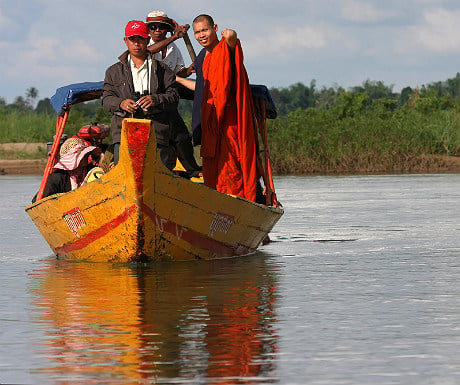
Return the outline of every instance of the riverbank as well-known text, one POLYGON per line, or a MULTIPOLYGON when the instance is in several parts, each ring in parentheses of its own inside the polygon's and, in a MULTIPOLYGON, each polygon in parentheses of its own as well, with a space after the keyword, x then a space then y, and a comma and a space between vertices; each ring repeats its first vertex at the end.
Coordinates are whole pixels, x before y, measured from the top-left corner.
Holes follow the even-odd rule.
POLYGON ((47 145, 44 143, 0 143, 0 175, 41 175, 45 169, 46 163, 47 145))
MULTIPOLYGON (((0 145, 0 175, 41 175, 46 165, 46 158, 41 156, 36 159, 30 158, 34 154, 46 154, 47 148, 45 143, 4 143, 0 145)), ((432 156, 425 155, 417 158, 417 160, 412 159, 410 170, 411 173, 460 173, 460 157, 448 156, 432 156)), ((364 174, 407 173, 408 171, 404 169, 399 170, 369 169, 367 168, 362 170, 354 170, 351 172, 341 171, 340 174, 364 174)), ((338 174, 332 170, 324 170, 321 172, 315 171, 314 174, 338 174)), ((303 175, 313 174, 307 171, 303 175)))
POLYGON ((29 160, 31 159, 21 160, 8 160, 0 159, 0 175, 42 175, 46 165, 46 160, 41 159, 29 160))

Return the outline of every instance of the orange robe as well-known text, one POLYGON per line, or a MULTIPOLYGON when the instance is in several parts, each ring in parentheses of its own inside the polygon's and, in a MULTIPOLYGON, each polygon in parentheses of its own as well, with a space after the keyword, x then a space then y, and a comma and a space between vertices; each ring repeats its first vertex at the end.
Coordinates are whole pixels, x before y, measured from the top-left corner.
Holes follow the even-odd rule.
POLYGON ((250 86, 247 74, 243 64, 243 55, 239 39, 236 44, 234 56, 223 38, 211 53, 206 54, 203 64, 204 90, 201 108, 201 123, 202 131, 201 154, 203 161, 203 172, 204 184, 221 192, 236 195, 254 201, 256 200, 256 184, 259 177, 257 166, 257 141, 254 120, 254 110, 250 86))

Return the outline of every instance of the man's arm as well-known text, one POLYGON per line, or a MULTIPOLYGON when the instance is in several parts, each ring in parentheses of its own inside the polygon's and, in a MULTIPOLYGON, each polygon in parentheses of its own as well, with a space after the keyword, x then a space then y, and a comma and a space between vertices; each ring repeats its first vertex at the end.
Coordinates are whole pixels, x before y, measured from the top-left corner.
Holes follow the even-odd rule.
POLYGON ((115 80, 116 76, 115 73, 117 70, 117 65, 113 65, 106 70, 103 88, 102 103, 103 109, 109 112, 114 113, 122 113, 120 105, 124 98, 120 96, 119 81, 118 82, 115 80))
POLYGON ((186 27, 177 25, 173 33, 170 37, 168 37, 161 41, 155 43, 147 47, 148 50, 153 54, 160 52, 164 49, 170 44, 181 37, 181 34, 183 34, 187 32, 187 28, 186 27))
POLYGON ((193 91, 195 91, 195 86, 196 82, 194 80, 188 79, 178 76, 176 76, 176 82, 193 91))
POLYGON ((133 99, 122 94, 122 90, 120 84, 120 78, 121 74, 119 73, 120 69, 119 64, 115 64, 107 69, 104 81, 102 97, 102 105, 104 110, 119 116, 126 116, 127 113, 133 113, 138 107, 133 99))
POLYGON ((169 37, 164 39, 164 40, 157 42, 147 47, 148 51, 153 54, 160 52, 164 49, 166 49, 167 46, 176 40, 178 39, 173 37, 175 36, 173 35, 169 37))

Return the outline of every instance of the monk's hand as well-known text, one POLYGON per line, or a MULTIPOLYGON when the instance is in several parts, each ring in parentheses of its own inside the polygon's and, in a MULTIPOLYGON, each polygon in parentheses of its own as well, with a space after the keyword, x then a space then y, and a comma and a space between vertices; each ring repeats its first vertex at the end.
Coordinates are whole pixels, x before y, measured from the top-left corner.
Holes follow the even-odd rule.
POLYGON ((237 35, 236 31, 229 29, 223 29, 222 32, 222 36, 226 41, 228 45, 232 48, 234 48, 236 45, 237 39, 237 35))

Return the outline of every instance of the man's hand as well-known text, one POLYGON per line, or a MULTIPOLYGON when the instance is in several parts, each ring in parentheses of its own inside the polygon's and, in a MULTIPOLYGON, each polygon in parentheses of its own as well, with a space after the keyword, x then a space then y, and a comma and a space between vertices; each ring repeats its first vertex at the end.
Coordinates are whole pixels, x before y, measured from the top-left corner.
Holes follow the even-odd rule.
POLYGON ((194 66, 193 62, 188 68, 187 66, 186 77, 188 77, 192 74, 196 72, 194 66))
POLYGON ((175 29, 172 35, 172 37, 176 40, 183 37, 187 32, 189 28, 189 26, 188 25, 182 26, 176 24, 175 29))
POLYGON ((144 95, 138 100, 136 104, 140 107, 145 110, 154 105, 154 103, 153 99, 151 95, 144 95))
POLYGON ((189 67, 185 67, 180 70, 176 75, 183 78, 189 77, 192 73, 195 73, 194 64, 192 63, 189 67))
POLYGON ((129 113, 134 113, 138 106, 137 106, 135 101, 131 99, 124 99, 120 104, 120 108, 123 110, 128 112, 129 113))
POLYGON ((123 100, 120 104, 120 108, 128 112, 129 113, 133 113, 139 108, 146 109, 154 105, 153 99, 151 95, 143 95, 136 103, 135 101, 131 99, 127 99, 123 100))

